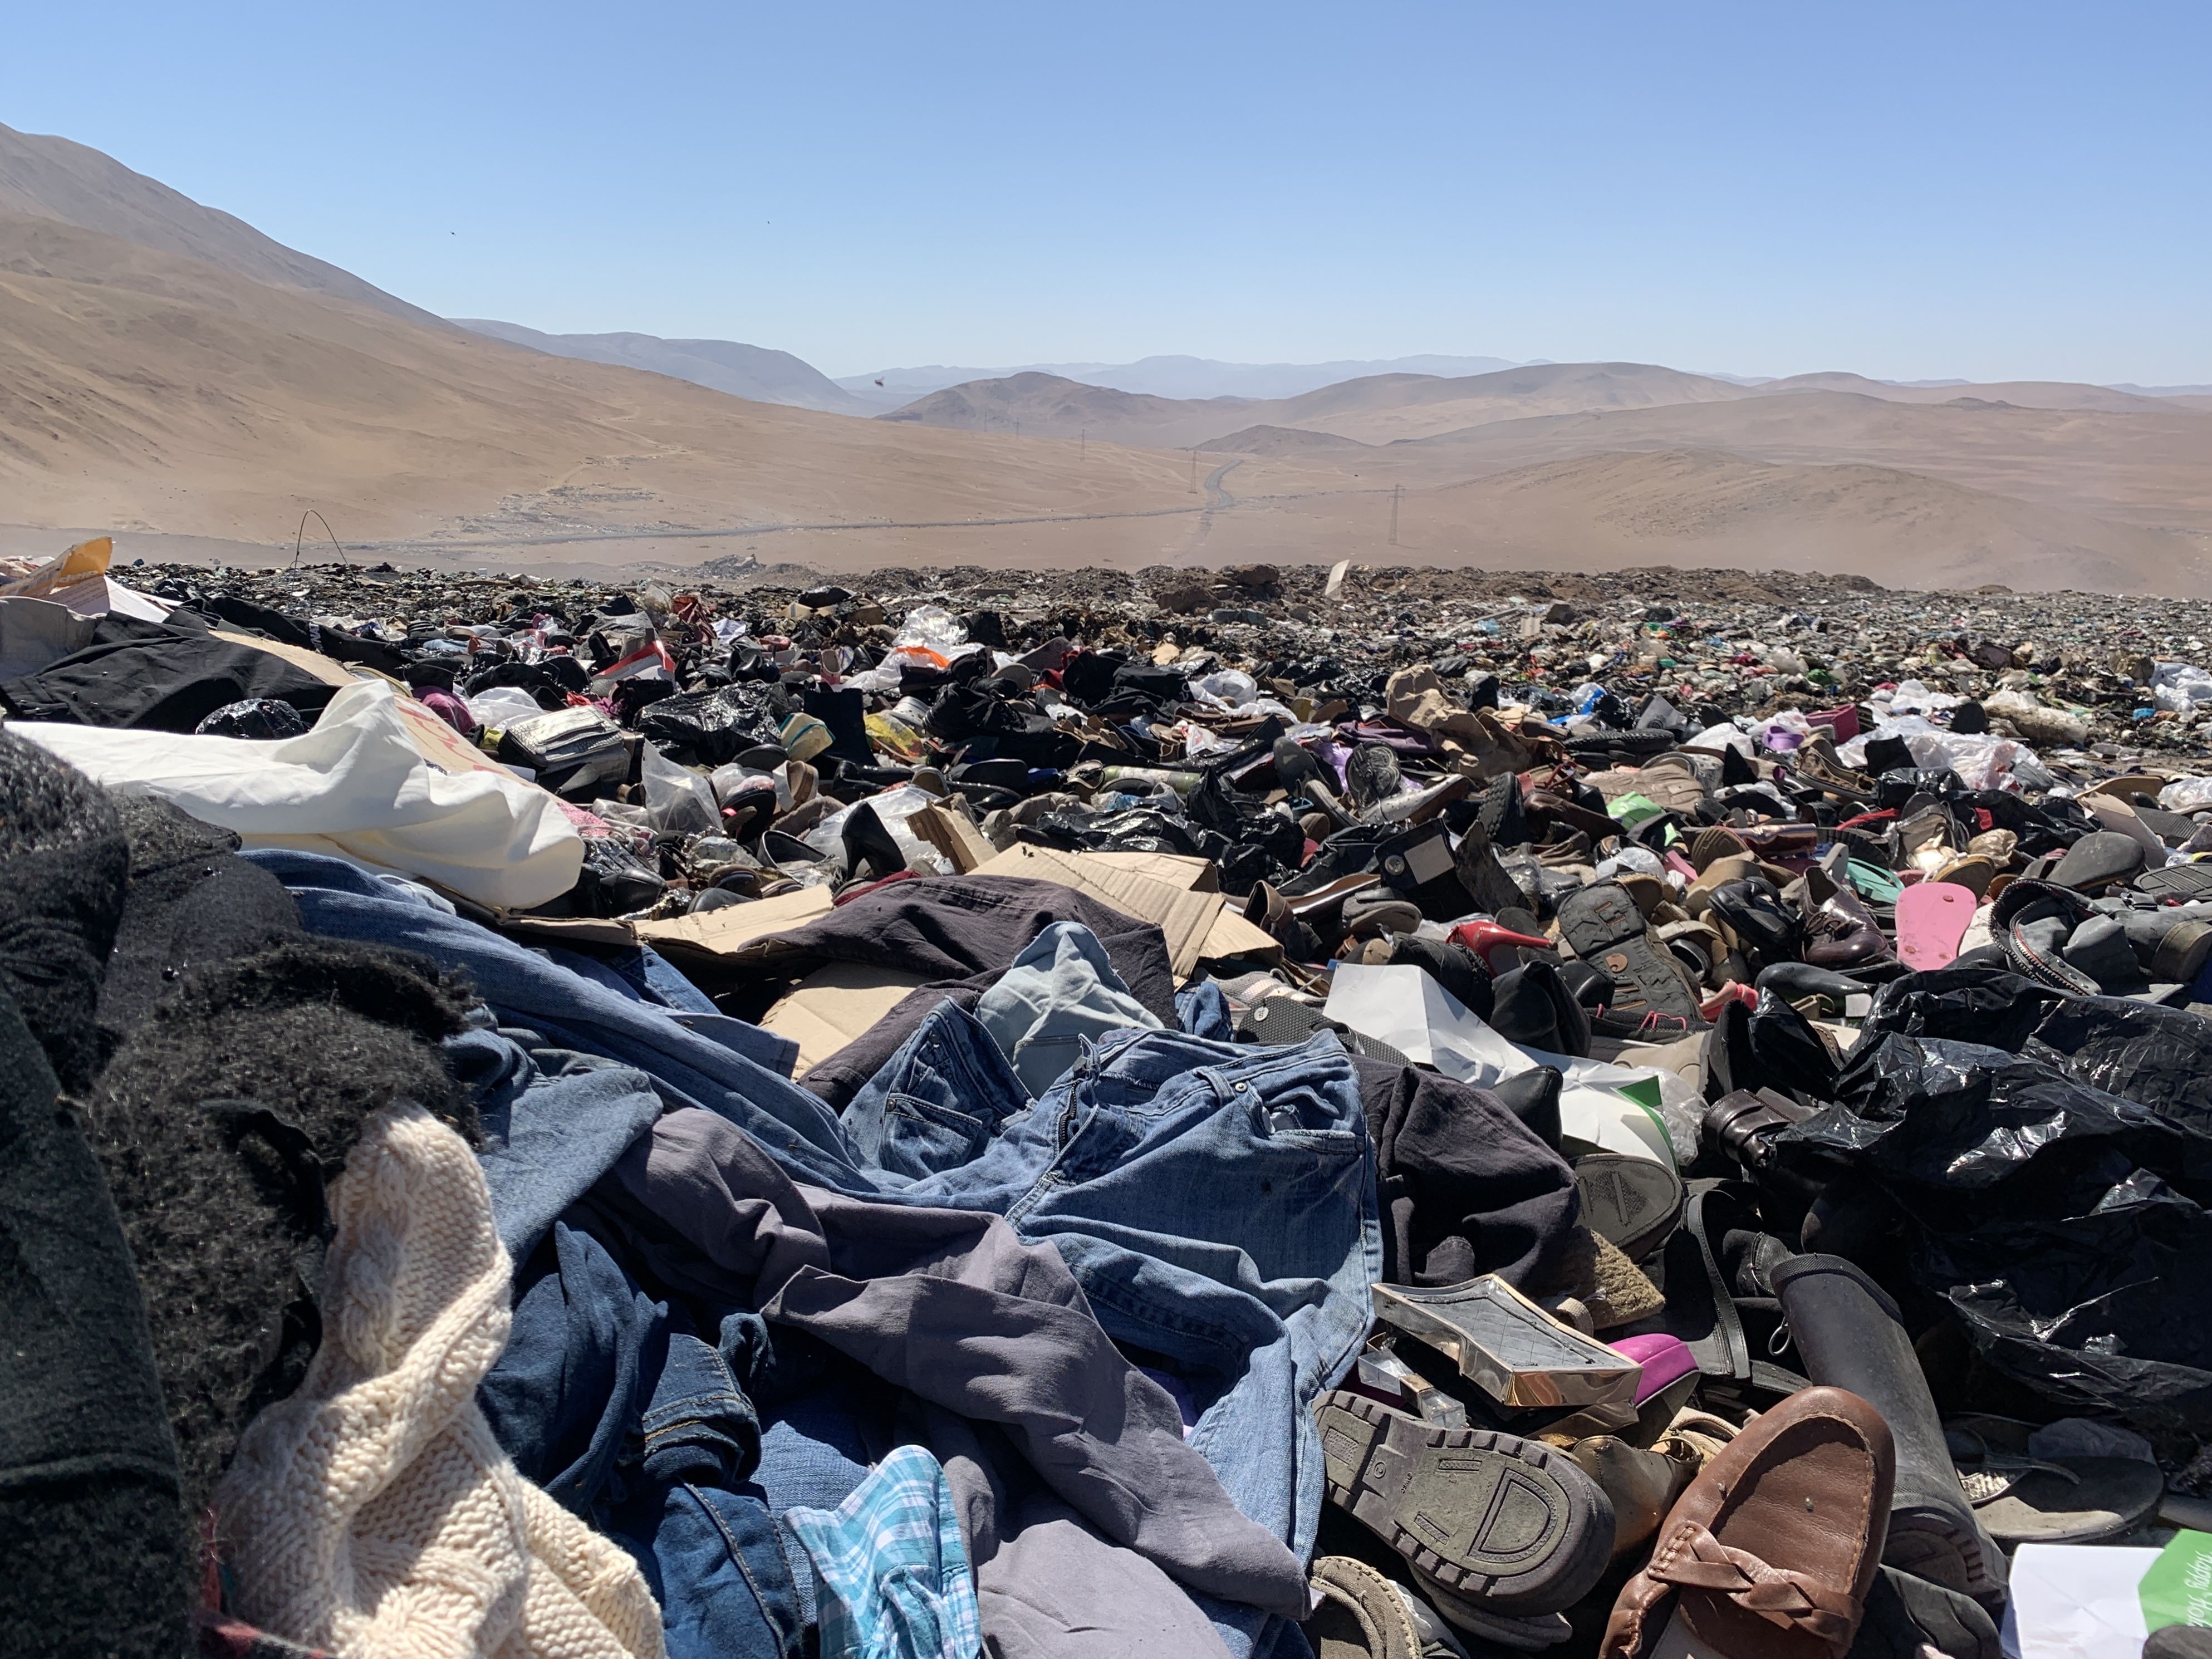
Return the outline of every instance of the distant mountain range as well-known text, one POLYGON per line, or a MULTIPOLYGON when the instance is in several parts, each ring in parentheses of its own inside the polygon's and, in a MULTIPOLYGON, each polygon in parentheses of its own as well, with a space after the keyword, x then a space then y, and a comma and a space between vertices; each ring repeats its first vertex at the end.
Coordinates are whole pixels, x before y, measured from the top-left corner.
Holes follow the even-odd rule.
POLYGON ((1030 364, 1001 368, 933 366, 892 368, 837 380, 838 386, 882 407, 897 407, 932 392, 969 381, 1043 374, 1139 395, 1184 399, 1231 398, 1261 400, 1287 398, 1344 380, 1385 374, 1462 377, 1520 366, 1516 361, 1497 357, 1423 355, 1389 360, 1344 360, 1308 364, 1246 364, 1182 356, 1154 356, 1130 363, 1071 362, 1030 364))
POLYGON ((1896 384, 1835 371, 1759 380, 1629 362, 1522 364, 1444 357, 1246 366, 1185 358, 1044 371, 886 370, 862 397, 787 353, 738 343, 623 334, 556 336, 498 322, 442 320, 77 143, 0 132, 0 526, 113 529, 131 555, 264 558, 320 512, 351 555, 616 571, 748 556, 842 570, 984 563, 1020 583, 1048 567, 1343 559, 1537 570, 1661 563, 1857 571, 1889 582, 2212 592, 2212 393, 2042 382, 1896 384))
POLYGON ((558 356, 642 369, 693 382, 749 400, 853 415, 875 414, 883 405, 853 396, 799 357, 787 352, 732 341, 708 339, 670 339, 635 332, 554 335, 493 319, 453 319, 454 324, 475 332, 558 356))

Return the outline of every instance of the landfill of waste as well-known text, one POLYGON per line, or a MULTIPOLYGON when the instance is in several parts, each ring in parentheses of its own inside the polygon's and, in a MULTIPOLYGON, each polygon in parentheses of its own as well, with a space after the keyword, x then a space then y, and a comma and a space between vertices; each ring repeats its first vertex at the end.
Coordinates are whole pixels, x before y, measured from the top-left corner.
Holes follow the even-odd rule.
POLYGON ((730 565, 607 583, 477 571, 118 566, 106 539, 0 571, 0 1592, 11 1654, 890 1659, 1716 1655, 1723 1659, 2188 1659, 2212 1607, 2212 605, 2081 594, 1887 592, 1856 579, 1723 571, 1572 575, 1373 568, 817 574, 730 565))

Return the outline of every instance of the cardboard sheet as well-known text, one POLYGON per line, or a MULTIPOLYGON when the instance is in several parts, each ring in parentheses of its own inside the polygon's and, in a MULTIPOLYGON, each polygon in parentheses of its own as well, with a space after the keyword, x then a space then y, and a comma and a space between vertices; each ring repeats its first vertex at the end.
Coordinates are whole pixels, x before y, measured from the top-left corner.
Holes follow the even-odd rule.
POLYGON ((979 867, 975 873, 1057 882, 1127 914, 1158 925, 1165 936, 1171 967, 1178 981, 1188 978, 1203 957, 1206 943, 1225 902, 1219 892, 1195 893, 1134 872, 1113 860, 1113 855, 1068 853, 1019 844, 979 867))
POLYGON ((907 827, 919 838, 945 856, 956 873, 969 874, 997 855, 995 848, 980 829, 958 810, 949 805, 931 805, 908 816, 907 827))
POLYGON ((1152 853, 1103 851, 1069 855, 1095 860, 1188 891, 1206 893, 1219 892, 1218 867, 1210 860, 1195 856, 1152 853))
POLYGON ((795 1079, 864 1034, 916 988, 930 981, 926 975, 860 963, 832 963, 809 975, 775 1004, 759 1023, 763 1028, 793 1041, 800 1051, 793 1073, 795 1079))
POLYGON ((635 923, 636 936, 657 950, 691 950, 711 954, 731 954, 759 939, 798 928, 829 913, 833 897, 826 884, 698 914, 635 923))

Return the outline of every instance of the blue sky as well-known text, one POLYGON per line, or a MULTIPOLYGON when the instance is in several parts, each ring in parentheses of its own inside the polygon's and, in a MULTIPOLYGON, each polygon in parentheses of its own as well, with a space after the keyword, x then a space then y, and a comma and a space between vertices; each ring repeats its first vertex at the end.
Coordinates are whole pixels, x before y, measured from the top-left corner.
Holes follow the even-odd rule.
POLYGON ((1887 377, 2212 382, 2212 14, 2204 3, 1622 4, 106 4, 16 8, 0 57, 0 122, 76 138, 430 309, 548 328, 733 337, 793 350, 832 374, 933 362, 981 365, 1181 352, 1249 362, 1440 353, 1643 361, 1756 374, 1843 368, 1887 377))

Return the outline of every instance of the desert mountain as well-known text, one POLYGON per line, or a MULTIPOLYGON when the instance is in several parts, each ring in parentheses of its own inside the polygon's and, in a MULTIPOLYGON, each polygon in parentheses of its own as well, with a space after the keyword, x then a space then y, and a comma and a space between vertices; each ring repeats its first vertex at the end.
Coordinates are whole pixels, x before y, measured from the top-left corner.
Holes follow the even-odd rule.
POLYGON ((1509 360, 1483 356, 1454 356, 1429 354, 1390 360, 1343 360, 1309 364, 1230 362, 1179 355, 1150 356, 1132 363, 1073 362, 1030 364, 992 368, 931 366, 887 369, 865 375, 842 377, 836 383, 858 396, 887 407, 904 404, 930 392, 972 380, 1007 379, 1022 374, 1043 374, 1110 389, 1165 398, 1198 399, 1226 397, 1255 399, 1283 399, 1351 379, 1388 374, 1462 377, 1514 367, 1509 360))
POLYGON ((427 325, 437 319, 339 268, 280 244, 229 214, 208 207, 94 149, 61 137, 25 134, 0 125, 0 210, 46 218, 223 268, 254 282, 326 294, 427 325))
POLYGON ((1134 397, 1037 374, 970 383, 923 397, 885 418, 970 429, 1020 428, 1037 435, 1073 436, 1085 426, 1096 435, 1110 426, 1115 441, 1177 448, 1207 443, 1231 429, 1257 424, 1306 429, 1374 444, 1443 434, 1487 419, 1510 419, 1592 410, 1648 407, 1755 396, 1754 389, 1655 366, 1608 363, 1532 366, 1459 379, 1396 373, 1351 380, 1287 399, 1256 403, 1233 399, 1188 400, 1134 397))
POLYGON ((459 327, 550 355, 641 369, 680 379, 749 400, 853 415, 874 414, 876 406, 862 402, 792 353, 720 339, 668 339, 640 333, 547 334, 517 325, 489 319, 453 319, 459 327))
POLYGON ((1811 391, 1849 392, 1899 403, 1944 404, 1961 399, 2023 408, 2138 412, 2160 409, 2160 399, 2122 389, 2064 382, 1945 383, 1936 386, 1898 386, 1847 373, 1829 373, 1798 375, 1761 384, 1755 390, 1763 395, 1811 391))
POLYGON ((1250 454, 1309 454, 1364 450, 1371 447, 1355 440, 1327 433, 1260 423, 1206 442, 1200 447, 1205 452, 1250 454))
MULTIPOLYGON (((1758 385, 1628 363, 1540 364, 1474 375, 1387 372, 1271 399, 1166 398, 1030 374, 937 390, 882 420, 741 399, 682 377, 531 349, 444 323, 76 146, 6 133, 1 151, 0 388, 0 532, 43 548, 84 529, 121 531, 125 556, 182 552, 267 560, 311 507, 324 512, 350 552, 403 561, 622 572, 749 554, 840 569, 968 562, 1006 567, 1310 559, 1600 569, 1637 564, 1786 566, 1857 572, 1897 586, 1980 581, 2212 592, 2212 416, 2180 398, 2034 383, 1899 387, 1837 375, 1758 385)), ((686 374, 746 373, 756 393, 822 395, 819 377, 781 354, 635 338, 605 346, 609 354, 688 353, 686 374)))
POLYGON ((1163 550, 1146 516, 1165 513, 1173 529, 1199 515, 1184 457, 1154 451, 1050 445, 848 418, 739 400, 678 380, 532 352, 441 325, 422 326, 359 303, 248 281, 226 270, 45 218, 0 212, 0 496, 10 521, 288 545, 303 510, 322 509, 346 544, 397 552, 625 564, 652 556, 690 562, 764 544, 764 557, 838 554, 880 563, 920 543, 920 557, 950 562, 996 523, 1062 526, 1011 537, 1051 534, 1089 559, 1115 560, 1131 535, 1147 561, 1163 550))
POLYGON ((1237 422, 1246 404, 1240 399, 1182 400, 1128 393, 1044 374, 1024 373, 1004 379, 970 382, 930 394, 877 419, 880 421, 968 431, 1016 432, 1030 436, 1079 439, 1153 447, 1187 447, 1237 422))

